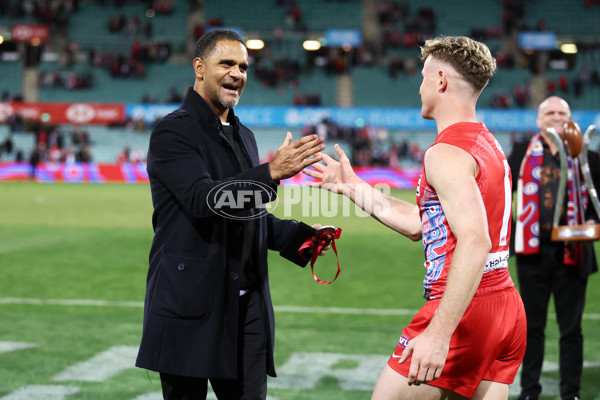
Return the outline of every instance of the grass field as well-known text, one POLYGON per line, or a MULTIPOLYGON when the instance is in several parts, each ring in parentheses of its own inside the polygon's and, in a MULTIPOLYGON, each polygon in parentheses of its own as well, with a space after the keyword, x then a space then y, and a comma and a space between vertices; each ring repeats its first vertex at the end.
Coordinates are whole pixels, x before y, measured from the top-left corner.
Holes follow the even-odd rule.
MULTIPOLYGON (((0 400, 160 400, 160 383, 157 374, 134 368, 133 364, 140 338, 148 252, 152 238, 150 193, 148 185, 79 185, 23 183, 0 183, 0 400)), ((342 226, 343 234, 337 244, 342 272, 334 284, 325 286, 314 281, 309 269, 300 269, 284 261, 275 253, 270 254, 270 278, 276 313, 276 361, 279 377, 269 382, 269 400, 349 400, 368 399, 380 371, 396 343, 402 328, 422 304, 423 253, 421 245, 391 232, 372 219, 359 216, 350 205, 339 200, 337 211, 326 208, 329 198, 319 204, 320 193, 306 189, 301 191, 302 201, 292 205, 283 195, 274 213, 279 216, 342 226)), ((600 322, 599 276, 590 278, 584 328, 586 365, 583 377, 582 400, 600 399, 600 322)), ((547 333, 547 353, 543 376, 545 399, 558 399, 558 334, 555 320, 550 318, 547 333)), ((331 281, 336 270, 335 257, 332 252, 316 263, 315 271, 320 278, 331 281)), ((415 197, 413 191, 398 191, 393 194, 410 200, 415 197)), ((511 399, 518 393, 517 385, 512 385, 511 399)))

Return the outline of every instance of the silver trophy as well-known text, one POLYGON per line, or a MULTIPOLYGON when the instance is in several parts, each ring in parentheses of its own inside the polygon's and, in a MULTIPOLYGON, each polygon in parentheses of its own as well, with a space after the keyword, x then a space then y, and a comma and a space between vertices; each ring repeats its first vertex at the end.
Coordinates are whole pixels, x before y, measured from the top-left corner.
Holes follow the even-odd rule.
MULTIPOLYGON (((548 135, 558 148, 560 159, 560 174, 556 205, 554 212, 553 225, 551 236, 551 241, 587 241, 600 239, 600 224, 563 225, 559 225, 564 202, 569 171, 567 157, 571 157, 573 161, 573 170, 577 171, 580 164, 582 173, 588 192, 589 202, 592 203, 597 215, 600 216, 600 204, 597 193, 592 180, 588 158, 588 152, 591 136, 595 131, 595 125, 590 125, 582 137, 580 128, 578 124, 571 121, 564 124, 563 135, 559 135, 552 127, 547 129, 548 135)), ((582 205, 581 185, 579 173, 575 173, 572 177, 578 203, 582 205)), ((579 207, 580 218, 584 222, 584 212, 583 207, 579 207)))

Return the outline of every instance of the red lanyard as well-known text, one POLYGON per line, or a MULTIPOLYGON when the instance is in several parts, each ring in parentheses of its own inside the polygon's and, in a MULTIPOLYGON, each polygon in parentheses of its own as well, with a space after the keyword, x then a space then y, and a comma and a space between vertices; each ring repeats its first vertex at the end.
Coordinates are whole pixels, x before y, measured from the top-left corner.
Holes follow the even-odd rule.
MULTIPOLYGON (((331 246, 336 256, 337 264, 337 273, 332 281, 325 281, 318 278, 314 272, 314 265, 318 256, 322 250, 326 242, 325 236, 326 234, 317 237, 318 241, 314 245, 312 252, 311 263, 311 270, 314 280, 322 284, 328 285, 334 282, 337 278, 341 270, 339 263, 338 255, 335 243, 335 239, 339 239, 341 236, 342 229, 338 228, 333 235, 331 242, 331 246)), ((303 250, 313 245, 313 237, 311 237, 305 241, 299 249, 298 252, 304 259, 303 250)))

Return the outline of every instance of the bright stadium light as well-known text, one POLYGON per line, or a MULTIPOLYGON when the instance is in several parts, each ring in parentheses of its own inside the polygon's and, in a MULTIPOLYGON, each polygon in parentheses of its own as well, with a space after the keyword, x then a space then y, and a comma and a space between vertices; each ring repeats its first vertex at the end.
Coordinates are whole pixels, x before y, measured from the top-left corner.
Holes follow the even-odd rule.
POLYGON ((247 39, 246 46, 247 48, 253 50, 259 50, 263 48, 264 47, 264 43, 262 40, 258 39, 249 39, 248 41, 247 39))
POLYGON ((566 54, 575 54, 578 52, 577 45, 572 43, 565 43, 560 46, 561 51, 566 54))
POLYGON ((321 45, 319 41, 315 40, 307 40, 303 42, 303 48, 308 51, 315 51, 320 49, 321 47, 321 45))

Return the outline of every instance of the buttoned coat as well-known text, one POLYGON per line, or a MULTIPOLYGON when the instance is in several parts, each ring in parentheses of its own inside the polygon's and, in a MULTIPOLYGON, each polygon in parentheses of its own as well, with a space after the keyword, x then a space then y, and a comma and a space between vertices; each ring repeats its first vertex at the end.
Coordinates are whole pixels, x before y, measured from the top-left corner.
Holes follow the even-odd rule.
MULTIPOLYGON (((257 146, 253 133, 239 122, 233 111, 229 111, 229 121, 241 139, 243 148, 252 168, 243 171, 231 145, 226 138, 219 118, 197 92, 189 88, 181 107, 158 122, 151 135, 147 163, 154 210, 152 218, 154 237, 150 251, 144 312, 143 333, 136 366, 164 373, 183 376, 226 379, 235 379, 237 369, 239 278, 242 272, 241 251, 244 229, 242 216, 275 198, 277 186, 271 177, 268 163, 260 164, 257 146), (241 197, 243 202, 227 201, 240 198, 236 190, 249 189, 242 182, 250 183, 258 195, 241 197), (218 197, 226 189, 230 197, 218 197)), ((267 249, 275 250, 300 266, 306 266, 306 260, 298 256, 297 249, 315 231, 305 224, 290 220, 281 220, 266 211, 255 214, 256 226, 254 261, 257 266, 258 289, 264 302, 268 323, 268 360, 266 373, 275 377, 273 358, 274 318, 267 271, 267 249)))

